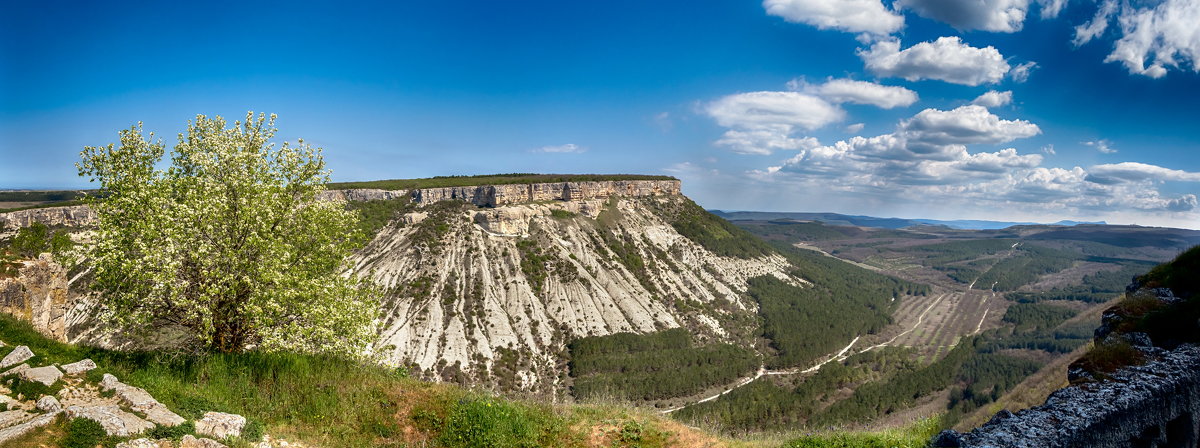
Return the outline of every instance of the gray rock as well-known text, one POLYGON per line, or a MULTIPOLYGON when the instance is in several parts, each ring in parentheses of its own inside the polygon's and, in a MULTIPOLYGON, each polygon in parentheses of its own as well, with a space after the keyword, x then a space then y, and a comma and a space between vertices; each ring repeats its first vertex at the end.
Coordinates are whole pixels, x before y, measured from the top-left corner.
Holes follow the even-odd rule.
POLYGON ((0 374, 0 376, 6 376, 19 374, 25 370, 29 369, 31 367, 27 364, 21 364, 0 374))
POLYGON ((52 412, 35 417, 31 420, 25 422, 18 425, 0 429, 0 446, 9 441, 18 438, 39 427, 45 426, 53 423, 60 412, 52 412))
POLYGON ((80 361, 61 366, 64 373, 68 375, 73 375, 86 372, 98 367, 91 359, 85 359, 80 361))
POLYGON ((34 356, 33 352, 26 346, 21 345, 17 347, 2 359, 0 359, 0 369, 4 369, 24 362, 28 360, 34 356))
POLYGON ((994 418, 988 424, 964 434, 939 434, 931 443, 948 443, 957 439, 957 445, 938 445, 934 446, 1031 448, 1111 448, 1135 446, 1197 446, 1200 424, 1200 347, 1185 344, 1169 351, 1151 347, 1159 359, 1141 366, 1128 367, 1114 372, 1109 380, 1080 384, 1054 391, 1043 405, 1000 418, 994 418))
POLYGON ((183 418, 171 411, 143 389, 128 385, 119 381, 116 377, 106 373, 102 378, 101 385, 102 389, 114 391, 117 398, 136 412, 140 412, 146 415, 147 420, 165 426, 176 426, 186 422, 183 418))
POLYGON ((27 369, 20 372, 20 376, 24 379, 41 383, 47 386, 51 386, 57 382, 64 374, 56 367, 52 365, 48 366, 27 369))
POLYGON ((195 422, 196 433, 198 434, 211 436, 219 439, 223 439, 228 436, 239 437, 246 423, 246 419, 240 415, 216 412, 206 412, 201 420, 195 422))
POLYGON ((70 418, 86 418, 100 423, 108 435, 123 437, 139 434, 154 427, 153 424, 133 414, 124 411, 115 405, 97 405, 93 406, 70 406, 65 411, 70 418))
POLYGON ((227 448, 227 446, 214 440, 207 438, 197 438, 191 435, 186 435, 180 440, 179 448, 227 448))
POLYGON ((52 412, 62 410, 62 405, 54 396, 46 395, 38 399, 36 403, 37 409, 47 412, 52 412))
POLYGON ((34 415, 22 410, 10 410, 0 412, 0 428, 12 426, 23 422, 34 415))

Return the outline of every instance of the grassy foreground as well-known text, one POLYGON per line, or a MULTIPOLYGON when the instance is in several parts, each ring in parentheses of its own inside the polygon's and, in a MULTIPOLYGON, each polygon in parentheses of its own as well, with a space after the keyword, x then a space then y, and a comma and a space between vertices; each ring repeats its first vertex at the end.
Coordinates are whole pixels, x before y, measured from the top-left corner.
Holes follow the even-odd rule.
MULTIPOLYGON (((156 352, 120 352, 60 343, 44 338, 26 323, 0 313, 0 338, 7 346, 0 355, 18 345, 28 345, 36 355, 30 365, 61 364, 91 357, 100 367, 88 377, 111 373, 126 383, 141 387, 188 420, 198 419, 206 410, 240 414, 272 436, 308 446, 343 447, 490 447, 501 448, 569 447, 727 447, 731 448, 870 447, 921 447, 937 427, 925 422, 911 428, 877 433, 837 433, 792 439, 728 440, 680 424, 650 411, 638 410, 620 405, 560 404, 507 399, 450 385, 429 383, 409 378, 403 372, 327 357, 279 353, 262 353, 190 355, 156 352)), ((33 433, 12 446, 68 446, 73 422, 62 421, 33 433)), ((234 446, 251 446, 249 441, 237 440, 234 446)), ((109 439, 103 444, 110 447, 120 440, 109 439)))

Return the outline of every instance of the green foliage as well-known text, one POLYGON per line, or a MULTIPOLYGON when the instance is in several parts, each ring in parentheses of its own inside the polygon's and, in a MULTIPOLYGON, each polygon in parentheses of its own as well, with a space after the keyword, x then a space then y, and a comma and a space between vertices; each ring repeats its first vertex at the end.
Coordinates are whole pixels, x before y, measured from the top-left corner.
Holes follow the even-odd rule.
POLYGON ((943 265, 956 262, 976 259, 984 256, 997 254, 1011 250, 1018 241, 1013 239, 973 239, 971 240, 955 241, 917 246, 913 247, 913 250, 925 253, 928 265, 943 265))
POLYGON ((74 243, 66 231, 61 229, 52 231, 45 225, 39 222, 35 222, 31 225, 20 229, 12 239, 10 249, 17 254, 25 258, 35 258, 40 254, 46 252, 52 253, 57 257, 74 247, 74 243))
POLYGON ((567 175, 553 174, 512 173, 506 174, 463 176, 441 176, 419 179, 399 179, 359 182, 330 183, 326 186, 330 189, 364 189, 405 190, 412 189, 492 185, 601 181, 642 180, 678 180, 672 176, 650 175, 620 174, 602 175, 567 175))
POLYGON ((438 437, 438 443, 447 448, 534 448, 552 445, 563 430, 561 422, 555 417, 544 411, 538 412, 523 406, 489 397, 467 397, 460 400, 451 408, 438 437))
POLYGON ((615 448, 639 448, 662 447, 669 446, 671 433, 659 430, 641 421, 631 420, 624 423, 620 428, 614 438, 612 446, 615 448))
POLYGON ((1121 342, 1104 343, 1098 344, 1073 363, 1071 367, 1080 368, 1098 378, 1106 378, 1112 373, 1121 368, 1131 366, 1144 364, 1147 360, 1144 354, 1126 342, 1121 342))
POLYGON ((943 428, 937 418, 927 418, 916 422, 906 427, 876 432, 838 432, 803 436, 785 443, 781 448, 925 448, 929 440, 943 428))
POLYGON ((1138 279, 1143 286, 1148 288, 1161 287, 1170 288, 1179 297, 1190 297, 1200 290, 1200 262, 1200 246, 1196 246, 1182 253, 1172 261, 1155 267, 1138 279))
POLYGON ((759 313, 763 320, 763 334, 779 353, 776 358, 768 360, 768 365, 780 367, 801 366, 839 348, 858 335, 876 332, 891 322, 891 314, 896 298, 908 294, 928 294, 928 286, 911 283, 876 273, 818 253, 777 245, 777 249, 789 259, 796 268, 793 274, 810 282, 812 286, 794 286, 771 276, 760 276, 749 280, 748 294, 759 303, 759 313))
MULTIPOLYGON (((55 395, 65 386, 60 382, 47 386, 41 382, 27 380, 22 378, 15 373, 4 378, 3 382, 14 395, 22 395, 28 399, 35 400, 44 395, 55 395)), ((37 359, 31 359, 30 361, 37 365, 37 359)))
POLYGON ((252 344, 266 350, 355 353, 374 336, 375 299, 373 289, 357 278, 342 277, 347 256, 360 245, 362 237, 356 234, 357 215, 336 202, 315 200, 329 177, 319 150, 303 143, 278 147, 268 142, 275 136, 274 119, 248 113, 245 122, 234 122, 230 129, 220 116, 213 119, 200 115, 190 124, 171 154, 170 168, 159 170, 166 146, 143 135, 141 124, 120 132, 120 146, 85 147, 78 173, 100 183, 99 195, 88 199, 99 220, 89 255, 94 268, 93 288, 102 292, 105 320, 129 333, 146 335, 165 323, 187 328, 198 344, 215 351, 237 352, 252 344))
MULTIPOLYGON (((195 434, 195 426, 193 421, 188 421, 179 425, 173 426, 156 425, 146 432, 146 437, 153 439, 164 439, 179 440, 184 436, 190 434, 195 434)), ((250 426, 250 422, 243 430, 243 438, 249 440, 245 435, 250 426)), ((259 424, 258 429, 260 433, 259 435, 261 439, 261 424, 259 424)))
POLYGON ((728 344, 718 344, 696 347, 686 329, 678 328, 650 334, 619 333, 612 335, 577 339, 568 345, 571 356, 569 368, 574 381, 573 392, 577 398, 600 397, 639 400, 655 400, 689 395, 701 392, 710 387, 731 382, 757 368, 760 363, 753 352, 728 344))
POLYGON ((1059 306, 1042 303, 1018 303, 1010 306, 1003 317, 1004 322, 1013 323, 1019 332, 1037 329, 1050 329, 1075 316, 1077 311, 1059 306))
POLYGON ((1109 301, 1124 292, 1131 278, 1146 272, 1151 267, 1145 262, 1126 262, 1120 269, 1113 271, 1105 271, 1084 276, 1079 285, 1074 285, 1056 288, 1046 292, 1009 292, 1005 297, 1009 300, 1021 303, 1034 303, 1051 300, 1062 300, 1079 301, 1089 303, 1101 303, 1109 301))
POLYGON ((67 448, 93 448, 104 443, 108 436, 101 424, 93 420, 82 418, 74 418, 69 421, 66 427, 66 435, 62 443, 62 447, 67 448))
POLYGON ((573 212, 567 210, 559 209, 554 209, 550 211, 552 217, 558 219, 569 219, 578 215, 573 212))
POLYGON ((828 225, 817 221, 808 222, 787 220, 772 220, 770 221, 733 221, 734 224, 747 230, 751 233, 768 241, 798 242, 803 241, 824 241, 844 239, 859 235, 863 232, 857 228, 828 225))
POLYGON ((668 202, 648 201, 649 205, 657 209, 659 215, 668 221, 677 232, 719 256, 748 259, 770 255, 774 252, 769 245, 745 230, 707 211, 687 198, 681 198, 681 200, 668 202))
POLYGON ((264 426, 260 421, 253 419, 248 419, 247 423, 244 427, 241 433, 241 439, 250 442, 258 442, 262 440, 264 433, 264 426))
POLYGON ((381 228, 402 214, 411 210, 413 205, 409 197, 405 196, 398 199, 388 200, 354 201, 347 201, 345 207, 350 210, 359 212, 358 234, 367 240, 373 238, 381 228))

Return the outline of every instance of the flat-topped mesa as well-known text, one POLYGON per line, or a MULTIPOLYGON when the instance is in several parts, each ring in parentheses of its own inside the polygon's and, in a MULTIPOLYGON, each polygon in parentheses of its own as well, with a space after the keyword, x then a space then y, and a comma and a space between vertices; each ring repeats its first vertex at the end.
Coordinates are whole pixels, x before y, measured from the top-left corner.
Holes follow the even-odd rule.
POLYGON ((681 182, 677 180, 615 180, 611 181, 591 181, 488 185, 428 188, 408 190, 387 190, 367 189, 331 190, 322 194, 321 199, 337 198, 354 201, 395 199, 406 194, 416 203, 421 204, 455 200, 468 202, 481 207, 488 207, 544 201, 575 201, 606 198, 614 196, 637 197, 681 194, 681 182))

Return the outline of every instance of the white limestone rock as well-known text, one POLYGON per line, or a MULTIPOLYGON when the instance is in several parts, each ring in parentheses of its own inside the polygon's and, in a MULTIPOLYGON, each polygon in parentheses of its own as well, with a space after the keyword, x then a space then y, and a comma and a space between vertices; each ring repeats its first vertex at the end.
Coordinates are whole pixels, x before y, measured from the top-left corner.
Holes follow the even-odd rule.
POLYGON ((36 403, 37 409, 47 412, 54 412, 63 409, 61 404, 54 396, 46 395, 38 399, 36 403))
POLYGON ((106 374, 102 377, 101 386, 103 390, 112 390, 120 401, 129 406, 134 411, 143 413, 149 421, 166 426, 176 426, 184 423, 185 419, 171 411, 164 405, 159 402, 145 390, 120 382, 114 375, 106 374))
POLYGON ((34 417, 33 419, 17 425, 0 429, 0 446, 11 440, 18 438, 39 427, 46 426, 53 422, 60 412, 53 412, 34 417))
POLYGON ((120 443, 116 445, 116 448, 159 448, 160 444, 152 440, 145 438, 139 438, 120 443))
POLYGON ((212 439, 206 438, 197 438, 191 435, 185 435, 180 442, 179 448, 227 448, 227 446, 212 439))
POLYGON ((124 411, 115 405, 96 405, 94 406, 71 406, 66 409, 67 415, 72 418, 86 418, 100 423, 108 435, 124 437, 142 433, 154 427, 153 424, 133 414, 124 411))
POLYGON ((23 410, 11 410, 0 412, 0 428, 12 426, 21 423, 33 416, 33 415, 23 410))
POLYGON ((246 424, 246 419, 242 416, 234 414, 215 412, 206 412, 201 420, 195 422, 196 433, 198 434, 211 436, 219 439, 223 439, 228 436, 238 437, 246 424))
POLYGON ((39 382, 47 386, 51 386, 57 382, 64 374, 56 367, 51 365, 42 367, 26 369, 20 372, 20 376, 26 380, 39 382))
POLYGON ((29 364, 21 364, 0 374, 0 376, 4 376, 15 375, 22 373, 21 372, 30 368, 29 364))
POLYGON ((4 369, 24 362, 28 360, 34 356, 33 352, 26 346, 21 345, 17 347, 2 359, 0 359, 0 369, 4 369))
POLYGON ((67 375, 74 375, 86 372, 98 367, 91 359, 85 359, 80 361, 61 366, 63 371, 67 375))

